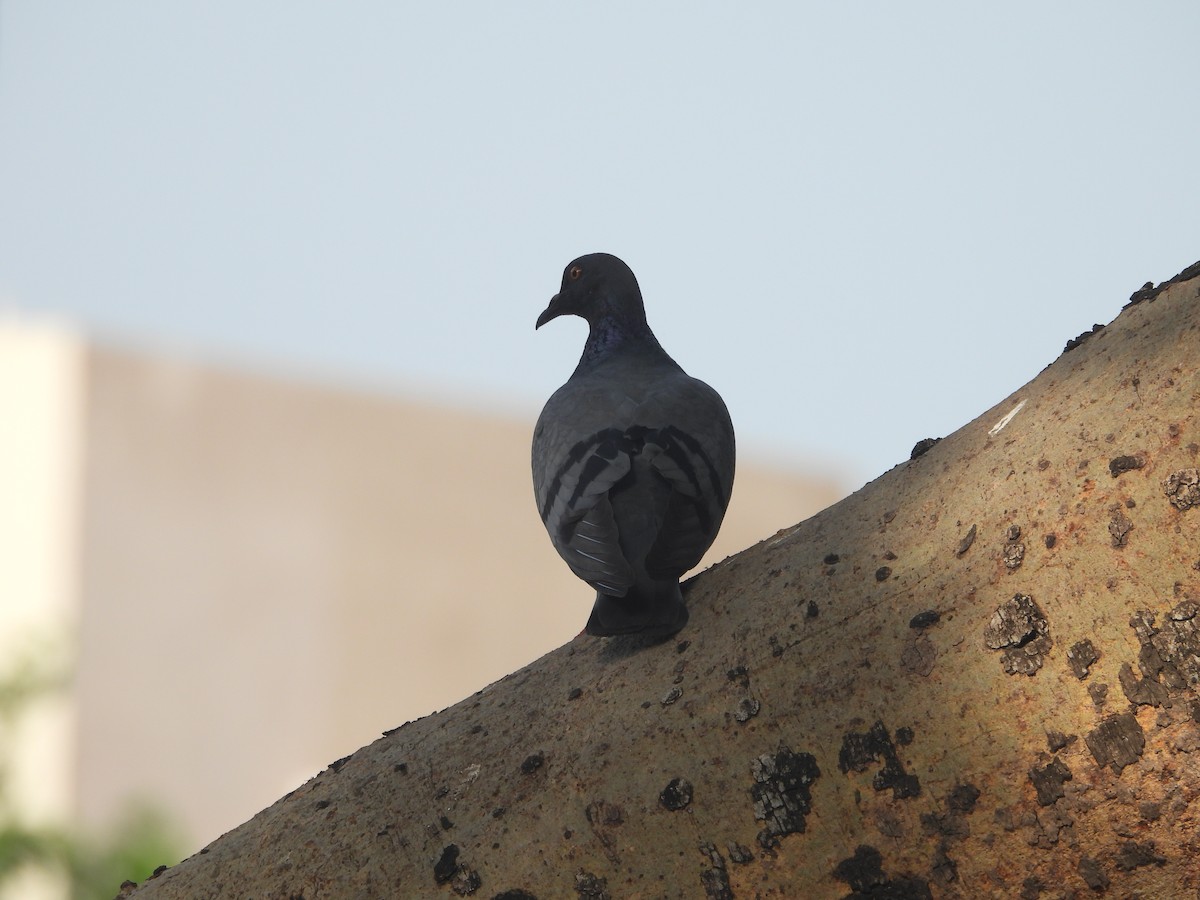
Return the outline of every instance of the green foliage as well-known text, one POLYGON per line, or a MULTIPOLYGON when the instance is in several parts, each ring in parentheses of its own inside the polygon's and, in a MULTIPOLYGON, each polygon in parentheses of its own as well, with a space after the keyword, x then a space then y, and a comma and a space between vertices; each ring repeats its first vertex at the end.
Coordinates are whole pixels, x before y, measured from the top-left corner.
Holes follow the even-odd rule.
POLYGON ((62 885, 64 896, 74 900, 113 900, 125 880, 142 881, 161 865, 180 860, 182 841, 178 830, 162 812, 150 806, 133 807, 104 835, 94 835, 65 824, 33 824, 18 807, 11 791, 12 747, 22 719, 42 702, 63 691, 69 683, 68 669, 50 642, 30 644, 26 652, 0 674, 0 897, 7 897, 14 883, 32 873, 46 876, 49 883, 62 885))

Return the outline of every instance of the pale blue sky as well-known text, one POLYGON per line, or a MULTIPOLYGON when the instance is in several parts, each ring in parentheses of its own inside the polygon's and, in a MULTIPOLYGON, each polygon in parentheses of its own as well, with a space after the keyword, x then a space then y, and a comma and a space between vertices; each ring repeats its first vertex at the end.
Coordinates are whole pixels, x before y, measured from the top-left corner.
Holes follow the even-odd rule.
POLYGON ((685 367, 723 392, 747 454, 800 463, 816 457, 854 488, 905 458, 917 439, 949 433, 1034 376, 1077 333, 1111 318, 1145 280, 1163 281, 1200 257, 1199 5, 1091 3, 461 4, 0 1, 0 305, 65 314, 104 336, 183 349, 195 356, 309 373, 533 417, 577 361, 585 326, 558 322, 535 334, 533 324, 572 256, 599 249, 622 255, 639 276, 658 338, 685 367))

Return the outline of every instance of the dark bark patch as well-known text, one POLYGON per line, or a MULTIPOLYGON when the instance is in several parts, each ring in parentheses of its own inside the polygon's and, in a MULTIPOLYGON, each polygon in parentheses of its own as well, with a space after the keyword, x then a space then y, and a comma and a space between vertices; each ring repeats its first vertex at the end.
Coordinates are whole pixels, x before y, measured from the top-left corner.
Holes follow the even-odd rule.
POLYGON ((1200 605, 1191 600, 1185 600, 1168 613, 1168 618, 1173 621, 1178 622, 1189 621, 1195 618, 1200 612, 1200 605))
POLYGON ((1005 545, 1003 556, 1005 567, 1010 571, 1014 571, 1022 565, 1026 550, 1024 543, 1017 541, 1011 541, 1005 545))
POLYGON ((968 782, 957 785, 951 792, 946 801, 949 810, 962 813, 969 813, 973 811, 981 794, 980 789, 968 782))
POLYGON ((936 624, 940 621, 941 615, 937 610, 927 610, 913 616, 910 620, 909 627, 913 629, 921 630, 929 628, 936 624))
POLYGON ((1099 653, 1090 639, 1085 639, 1074 644, 1067 652, 1068 662, 1073 672, 1078 679, 1083 680, 1089 675, 1091 666, 1100 659, 1099 653))
POLYGON ((701 882, 708 900, 734 900, 734 895, 731 888, 728 875, 724 868, 719 869, 714 868, 703 871, 701 875, 701 882))
POLYGON ((436 883, 441 884, 447 883, 453 878, 459 867, 458 860, 460 850, 456 844, 450 844, 444 848, 441 855, 435 864, 433 870, 436 883))
POLYGON ((1063 803, 1058 803, 1042 808, 1031 816, 1031 830, 1025 841, 1032 847, 1047 848, 1064 841, 1072 846, 1076 846, 1078 841, 1074 828, 1074 820, 1063 803))
POLYGON ((575 877, 575 888, 577 896, 582 900, 612 900, 607 890, 607 880, 586 871, 579 871, 575 877))
POLYGON ((1084 855, 1080 860, 1077 866, 1077 872, 1091 890, 1099 892, 1106 890, 1111 882, 1100 866, 1099 862, 1093 858, 1084 855))
POLYGON ((544 754, 539 752, 526 757, 521 764, 520 769, 523 774, 530 775, 543 767, 545 761, 544 754))
POLYGON ((1136 706, 1145 705, 1160 708, 1170 704, 1170 696, 1166 687, 1157 681, 1147 678, 1140 678, 1134 673, 1131 665, 1127 662, 1122 665, 1119 674, 1119 681, 1128 700, 1136 706))
POLYGON ((1129 299, 1123 308, 1124 309, 1148 300, 1152 301, 1162 289, 1156 288, 1153 281, 1148 281, 1139 289, 1131 294, 1129 299))
POLYGON ((896 800, 920 796, 920 786, 918 777, 906 772, 899 759, 887 729, 881 721, 876 721, 866 733, 849 732, 845 734, 839 754, 839 768, 844 773, 864 771, 874 763, 882 761, 883 766, 873 779, 872 784, 876 791, 891 789, 896 800))
POLYGON ((335 774, 339 772, 351 757, 347 755, 335 761, 328 766, 328 769, 335 774))
POLYGON ((970 528, 965 536, 961 540, 954 554, 960 558, 966 554, 974 542, 977 534, 977 526, 973 524, 970 528))
POLYGON ((1019 895, 1020 900, 1039 900, 1043 890, 1045 889, 1044 883, 1037 876, 1028 876, 1022 883, 1022 889, 1019 895))
POLYGON ((1129 533, 1133 528, 1133 522, 1118 508, 1113 513, 1108 527, 1112 548, 1120 548, 1126 545, 1129 533))
POLYGON ((728 849, 730 860, 737 864, 745 864, 751 862, 754 858, 752 851, 747 847, 735 842, 729 842, 728 849))
POLYGON ((1142 646, 1139 655, 1139 667, 1146 678, 1162 685, 1171 692, 1195 691, 1195 685, 1200 684, 1200 605, 1192 600, 1184 600, 1168 612, 1161 626, 1156 626, 1156 616, 1147 610, 1140 611, 1129 622, 1142 646))
POLYGON ((740 723, 744 723, 758 714, 761 708, 761 703, 755 698, 751 697, 747 697, 740 700, 735 710, 734 715, 735 720, 740 723))
POLYGON ((1021 594, 1017 594, 997 608, 984 632, 985 644, 992 649, 1000 649, 1012 646, 1020 646, 1048 632, 1045 617, 1031 597, 1021 594))
POLYGON ((1048 748, 1052 752, 1058 752, 1077 740, 1077 735, 1068 735, 1062 732, 1055 730, 1046 731, 1048 748))
POLYGON ((1056 757, 1048 764, 1042 767, 1035 767, 1029 771, 1029 778, 1036 791, 1038 803, 1043 806, 1050 806, 1057 800, 1065 796, 1064 783, 1073 779, 1072 773, 1068 766, 1056 757))
POLYGON ((1099 333, 1104 329, 1104 325, 1096 323, 1091 330, 1083 332, 1073 339, 1069 339, 1066 343, 1063 352, 1064 354, 1072 350, 1081 345, 1094 335, 1099 333))
POLYGON ((734 895, 730 883, 724 859, 721 854, 713 844, 705 842, 700 844, 700 849, 710 862, 710 867, 705 869, 701 874, 701 882, 708 900, 734 900, 734 895))
POLYGON ((867 845, 859 845, 853 856, 838 863, 832 873, 834 878, 849 885, 852 891, 844 900, 924 900, 933 898, 927 882, 909 874, 889 880, 882 869, 882 857, 878 850, 867 845))
POLYGON ((693 786, 689 781, 681 777, 677 777, 672 779, 660 793, 659 798, 660 804, 669 811, 678 811, 684 809, 691 803, 693 796, 693 786))
POLYGON ((1109 470, 1114 479, 1127 472, 1142 468, 1145 464, 1145 459, 1140 456, 1122 455, 1114 458, 1109 461, 1109 470))
POLYGON ((474 893, 482 884, 482 880, 477 871, 459 865, 459 869, 451 881, 451 887, 455 893, 461 896, 467 896, 474 893))
POLYGON ((1164 491, 1170 503, 1178 509, 1186 510, 1200 504, 1200 469, 1194 468, 1187 468, 1171 473, 1164 483, 1164 491))
POLYGON ((931 874, 933 882, 944 888, 958 880, 958 872, 957 863, 949 855, 949 846, 947 840, 942 840, 935 851, 931 864, 931 874))
POLYGON ((917 442, 912 449, 910 455, 910 460, 916 459, 923 455, 937 443, 942 439, 940 438, 926 438, 917 442))
POLYGON ((882 856, 878 850, 868 845, 859 845, 852 857, 842 860, 833 870, 833 878, 848 884, 854 891, 865 892, 885 881, 882 866, 882 856))
POLYGON ((996 609, 989 623, 984 630, 984 640, 987 647, 994 650, 1002 650, 1002 664, 1005 671, 1010 674, 1034 675, 1042 666, 1046 655, 1053 645, 1048 633, 1048 623, 1044 614, 1030 595, 1017 594, 996 609))
POLYGON ((1131 840, 1122 843, 1114 857, 1114 863, 1117 869, 1128 872, 1140 867, 1150 865, 1162 866, 1167 862, 1166 858, 1157 852, 1156 847, 1153 841, 1138 843, 1131 840))
POLYGON ((961 814, 953 813, 922 813, 920 817, 923 832, 928 835, 938 835, 944 838, 963 838, 969 836, 970 828, 966 820, 961 814))
POLYGON ((770 847, 770 839, 793 833, 804 833, 806 826, 806 816, 811 810, 811 785, 821 775, 815 759, 810 753, 795 753, 782 743, 774 755, 766 754, 752 761, 751 767, 754 784, 751 789, 755 817, 765 825, 763 833, 759 837, 760 846, 770 847))
POLYGON ((491 900, 537 900, 536 896, 526 891, 519 889, 507 890, 495 895, 491 900))
POLYGON ((994 812, 994 820, 1005 831, 1010 833, 1016 831, 1019 826, 1026 823, 1018 821, 1011 808, 1003 808, 997 808, 994 812))
POLYGON ((1133 293, 1124 308, 1143 302, 1152 301, 1162 292, 1174 284, 1185 282, 1200 276, 1200 261, 1189 266, 1172 278, 1155 286, 1152 282, 1148 282, 1139 290, 1133 293))
POLYGON ((944 800, 944 811, 940 813, 924 813, 920 816, 923 833, 942 836, 941 850, 946 850, 948 839, 961 839, 970 835, 970 828, 966 818, 974 809, 981 793, 972 783, 958 784, 944 800))
POLYGON ((1085 736, 1085 742, 1099 767, 1109 766, 1118 774, 1127 766, 1137 761, 1143 753, 1145 746, 1145 735, 1135 716, 1131 712, 1107 716, 1099 725, 1085 736))

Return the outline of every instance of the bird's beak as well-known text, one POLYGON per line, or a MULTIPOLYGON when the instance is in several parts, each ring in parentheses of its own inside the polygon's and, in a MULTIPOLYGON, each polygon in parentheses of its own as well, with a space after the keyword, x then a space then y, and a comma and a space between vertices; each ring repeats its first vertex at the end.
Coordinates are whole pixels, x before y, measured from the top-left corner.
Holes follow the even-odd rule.
POLYGON ((561 294, 556 294, 551 299, 548 306, 539 316, 535 326, 535 330, 539 328, 546 323, 561 315, 560 302, 561 294))

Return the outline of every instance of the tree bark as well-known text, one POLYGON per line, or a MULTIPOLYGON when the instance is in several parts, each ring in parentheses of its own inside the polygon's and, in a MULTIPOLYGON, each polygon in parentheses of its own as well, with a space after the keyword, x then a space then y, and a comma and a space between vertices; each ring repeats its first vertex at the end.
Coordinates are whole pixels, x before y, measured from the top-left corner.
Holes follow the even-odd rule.
POLYGON ((143 884, 137 898, 296 897, 767 897, 1195 897, 1200 886, 1200 495, 1196 409, 1200 392, 1200 270, 1194 267, 1162 287, 1140 292, 1113 323, 1086 335, 1030 383, 968 425, 823 512, 688 581, 691 625, 667 643, 581 637, 441 713, 404 725, 330 768, 199 853, 143 884))

